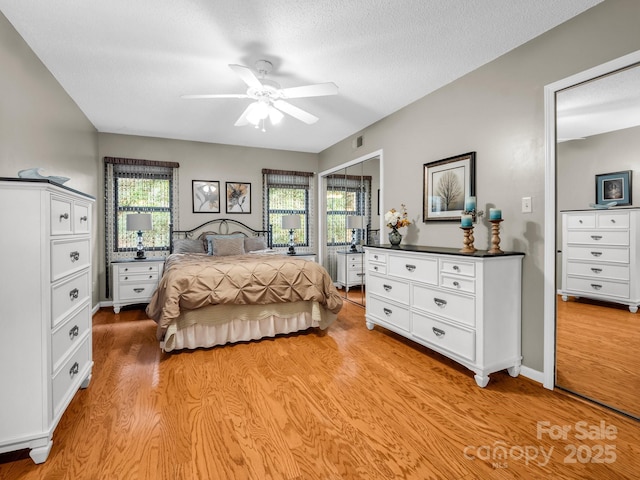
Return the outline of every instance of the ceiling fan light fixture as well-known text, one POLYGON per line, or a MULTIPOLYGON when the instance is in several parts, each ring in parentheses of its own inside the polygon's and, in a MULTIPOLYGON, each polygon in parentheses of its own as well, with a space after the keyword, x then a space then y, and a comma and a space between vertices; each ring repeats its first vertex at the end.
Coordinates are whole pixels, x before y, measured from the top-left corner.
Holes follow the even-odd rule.
POLYGON ((284 114, 272 106, 270 106, 269 111, 269 118, 272 124, 275 125, 279 124, 283 119, 284 118, 284 114))

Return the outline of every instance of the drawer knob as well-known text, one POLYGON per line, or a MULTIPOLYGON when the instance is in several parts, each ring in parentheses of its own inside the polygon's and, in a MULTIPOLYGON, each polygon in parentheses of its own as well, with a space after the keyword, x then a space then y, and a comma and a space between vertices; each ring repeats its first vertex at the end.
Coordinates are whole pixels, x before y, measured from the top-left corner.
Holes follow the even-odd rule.
POLYGON ((442 337, 445 335, 445 331, 437 328, 436 327, 432 327, 432 330, 437 337, 442 337))
POLYGON ((79 260, 80 253, 77 251, 72 251, 74 252, 70 252, 70 258, 71 262, 75 262, 79 260))
POLYGON ((128 280, 128 277, 124 277, 124 280, 128 280))
POLYGON ((356 276, 361 276, 359 277, 365 276, 365 273, 357 273, 356 276))
POLYGON ((390 315, 391 317, 392 311, 392 310, 387 308, 383 308, 384 313, 389 317, 390 315))
POLYGON ((378 260, 378 255, 373 255, 373 258, 376 260, 378 260))
POLYGON ((580 219, 579 218, 578 223, 582 224, 583 222, 584 221, 580 219))
POLYGON ((150 272, 152 270, 153 270, 154 267, 149 267, 150 272))
POLYGON ((378 266, 374 266, 373 269, 373 270, 378 271, 378 266))
POLYGON ((443 299, 435 298, 434 296, 434 302, 438 307, 443 308, 447 305, 447 301, 443 299))
POLYGON ((75 362, 70 369, 69 372, 70 377, 72 378, 79 373, 79 366, 78 362, 75 362))
POLYGON ((602 254, 602 252, 593 251, 589 252, 594 256, 596 257, 600 257, 602 254))
POLYGON ((453 269, 454 271, 458 271, 460 270, 459 266, 455 265, 454 264, 453 269))
POLYGON ((460 286, 459 282, 458 281, 454 281, 453 284, 454 286, 459 288, 460 286))
POLYGON ((86 222, 88 219, 88 217, 86 216, 81 216, 79 220, 81 221, 79 222, 84 222, 82 221, 86 222))
POLYGON ((392 290, 392 286, 390 285, 384 284, 383 287, 386 292, 388 292, 392 290))
POLYGON ((72 301, 78 298, 79 294, 79 290, 76 288, 75 288, 69 292, 70 300, 72 301))
POLYGON ((414 265, 407 264, 405 265, 406 269, 410 272, 413 272, 416 268, 416 266, 414 265))
POLYGON ((616 223, 615 219, 611 219, 611 223, 616 223))
POLYGON ((596 273, 597 274, 601 273, 602 271, 602 269, 600 268, 591 268, 592 272, 596 273))
POLYGON ((68 213, 64 213, 60 215, 60 221, 64 220, 62 219, 67 220, 69 218, 69 214, 68 213))
POLYGON ((153 279, 153 275, 149 275, 149 279, 153 279))
POLYGON ((74 327, 69 330, 69 336, 70 340, 74 340, 79 334, 79 328, 76 324, 74 327))
POLYGON ((602 287, 602 285, 598 284, 590 284, 592 288, 596 290, 600 290, 602 287))
POLYGON ((138 293, 142 293, 145 289, 146 288, 134 288, 134 292, 138 293))
POLYGON ((602 238, 602 236, 598 235, 591 235, 591 238, 596 241, 601 240, 602 238))

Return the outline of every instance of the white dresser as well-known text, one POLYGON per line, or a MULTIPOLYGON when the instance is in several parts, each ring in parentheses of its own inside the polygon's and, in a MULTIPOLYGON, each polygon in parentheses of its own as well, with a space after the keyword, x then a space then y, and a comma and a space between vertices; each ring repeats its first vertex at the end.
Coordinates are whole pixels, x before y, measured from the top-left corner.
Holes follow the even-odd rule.
POLYGON ((44 181, 9 179, 0 179, 0 220, 3 230, 0 240, 3 267, 0 271, 0 330, 5 341, 0 352, 0 452, 29 448, 31 457, 37 464, 45 461, 52 446, 53 433, 62 415, 78 389, 87 387, 91 378, 92 364, 91 307, 91 233, 93 197, 44 181))
POLYGON ((343 287, 348 291, 350 287, 358 286, 362 286, 366 284, 365 278, 364 261, 364 252, 337 251, 337 286, 343 287))
POLYGON ((562 285, 561 292, 563 300, 567 300, 569 296, 584 297, 619 303, 627 305, 632 313, 637 312, 640 301, 640 284, 639 280, 640 268, 638 256, 638 245, 640 238, 638 234, 640 209, 613 209, 611 210, 583 210, 562 212, 562 285))
POLYGON ((492 255, 480 250, 474 254, 460 254, 457 249, 406 245, 398 247, 365 247, 367 276, 366 307, 366 323, 370 330, 377 324, 434 350, 458 362, 474 372, 476 383, 483 388, 489 383, 489 374, 506 368, 511 376, 519 375, 521 364, 521 268, 523 253, 510 252, 500 255, 492 255))
POLYGON ((115 261, 111 263, 112 269, 113 291, 113 303, 114 313, 119 313, 122 306, 149 302, 158 285, 159 280, 162 275, 164 263, 164 258, 149 258, 142 260, 130 259, 115 261))

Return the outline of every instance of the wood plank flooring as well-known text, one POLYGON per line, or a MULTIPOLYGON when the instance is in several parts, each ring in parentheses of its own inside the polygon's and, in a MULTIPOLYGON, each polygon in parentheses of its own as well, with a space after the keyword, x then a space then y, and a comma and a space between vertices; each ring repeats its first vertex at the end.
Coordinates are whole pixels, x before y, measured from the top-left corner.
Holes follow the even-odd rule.
POLYGON ((566 303, 558 298, 556 341, 557 348, 556 369, 556 384, 567 389, 616 408, 640 419, 640 355, 637 350, 640 345, 640 314, 631 314, 626 306, 583 299, 577 300, 571 297, 566 303))
POLYGON ((640 422, 559 391, 549 391, 524 377, 512 378, 505 373, 493 374, 486 389, 477 388, 471 372, 447 359, 378 327, 369 332, 364 325, 363 308, 347 303, 324 337, 313 331, 254 342, 174 354, 161 354, 155 339, 155 324, 146 318, 142 310, 123 310, 118 316, 105 308, 94 316, 94 374, 90 387, 77 393, 56 430, 49 461, 35 466, 25 452, 0 455, 0 480, 61 479, 226 479, 513 479, 637 479, 640 468, 640 422))

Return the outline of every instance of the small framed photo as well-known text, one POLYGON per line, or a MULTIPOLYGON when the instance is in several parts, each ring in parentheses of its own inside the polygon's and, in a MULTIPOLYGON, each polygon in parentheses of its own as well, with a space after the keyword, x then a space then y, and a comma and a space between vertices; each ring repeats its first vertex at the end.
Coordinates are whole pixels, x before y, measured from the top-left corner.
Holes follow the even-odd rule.
POLYGON ((476 151, 424 164, 423 201, 423 221, 460 221, 462 213, 465 207, 465 199, 475 195, 475 161, 476 151))
POLYGON ((249 214, 251 213, 251 183, 231 182, 226 182, 226 213, 249 214))
POLYGON ((605 174, 599 174, 595 176, 596 204, 606 204, 614 202, 616 206, 632 205, 632 171, 622 171, 605 174))
POLYGON ((220 181, 192 180, 192 197, 193 213, 220 213, 220 181))

